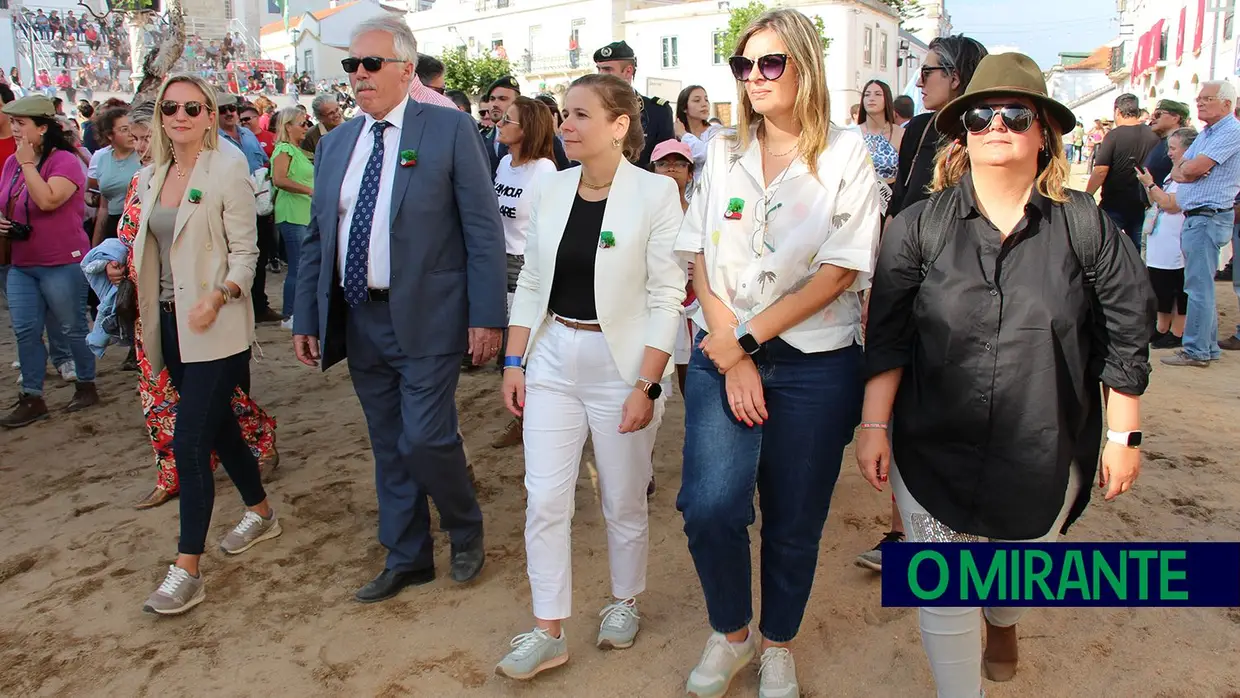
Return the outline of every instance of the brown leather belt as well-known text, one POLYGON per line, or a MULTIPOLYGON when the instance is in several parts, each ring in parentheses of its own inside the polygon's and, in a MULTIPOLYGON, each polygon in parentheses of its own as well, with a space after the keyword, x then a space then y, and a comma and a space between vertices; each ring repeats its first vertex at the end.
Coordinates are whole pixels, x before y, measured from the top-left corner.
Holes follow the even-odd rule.
POLYGON ((601 324, 595 323, 583 323, 565 319, 559 316, 553 316, 555 321, 565 326, 575 330, 594 332, 602 332, 601 324))

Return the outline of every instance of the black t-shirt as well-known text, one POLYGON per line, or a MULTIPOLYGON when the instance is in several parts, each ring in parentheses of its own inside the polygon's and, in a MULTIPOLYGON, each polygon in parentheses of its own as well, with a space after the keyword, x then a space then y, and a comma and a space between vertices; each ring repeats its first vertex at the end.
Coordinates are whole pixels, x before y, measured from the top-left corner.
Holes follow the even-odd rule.
POLYGON ((1150 151, 1145 160, 1143 167, 1149 171, 1155 183, 1161 187, 1172 170, 1173 164, 1169 156, 1168 145, 1168 139, 1164 138, 1150 151))
POLYGON ((1146 124, 1116 126, 1104 137, 1095 154, 1094 166, 1106 166, 1110 168, 1102 185, 1100 206, 1104 209, 1123 212, 1142 211, 1147 207, 1141 191, 1142 187, 1136 175, 1136 168, 1143 164, 1160 139, 1146 124))
POLYGON ((548 303, 550 312, 566 318, 579 321, 594 321, 598 318, 595 300, 594 282, 596 253, 601 243, 601 228, 607 200, 595 202, 586 201, 578 194, 574 200, 557 253, 555 269, 548 303))

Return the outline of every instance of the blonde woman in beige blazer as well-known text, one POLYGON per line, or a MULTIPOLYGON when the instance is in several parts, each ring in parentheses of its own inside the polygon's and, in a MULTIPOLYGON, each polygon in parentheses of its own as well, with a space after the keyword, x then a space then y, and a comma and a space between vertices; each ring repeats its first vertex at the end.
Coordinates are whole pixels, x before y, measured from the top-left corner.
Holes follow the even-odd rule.
POLYGON ((258 465, 231 410, 231 398, 236 387, 248 388, 250 347, 254 337, 253 305, 243 298, 250 289, 258 256, 254 192, 244 154, 218 137, 217 108, 213 90, 196 76, 174 75, 161 86, 153 124, 152 165, 139 172, 138 190, 143 207, 132 251, 144 348, 154 374, 166 367, 179 396, 172 446, 181 487, 179 556, 143 607, 146 612, 168 615, 184 613, 206 598, 199 568, 214 502, 214 485, 210 464, 212 451, 217 454, 248 508, 241 522, 219 544, 224 553, 239 554, 259 542, 279 535, 281 530, 261 482, 258 465))
POLYGON ((637 596, 645 590, 648 549, 647 490, 656 433, 663 411, 662 385, 673 369, 671 363, 685 295, 686 274, 672 250, 683 216, 676 182, 630 164, 643 151, 639 105, 630 85, 612 75, 591 75, 576 80, 564 98, 568 116, 561 129, 567 154, 583 166, 546 174, 531 185, 530 222, 525 257, 513 303, 504 366, 504 398, 507 408, 523 420, 527 501, 525 539, 536 628, 513 639, 511 651, 497 666, 499 673, 521 681, 567 661, 567 642, 561 623, 571 615, 570 527, 581 454, 588 433, 592 438, 608 539, 612 599, 602 609, 596 645, 607 650, 631 647, 638 631, 637 596))

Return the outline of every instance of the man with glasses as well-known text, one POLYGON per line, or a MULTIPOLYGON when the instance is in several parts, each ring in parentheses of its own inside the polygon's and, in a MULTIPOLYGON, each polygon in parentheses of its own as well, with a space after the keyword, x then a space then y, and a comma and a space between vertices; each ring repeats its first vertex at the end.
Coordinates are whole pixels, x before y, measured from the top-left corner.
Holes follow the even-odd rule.
POLYGON ((354 27, 347 58, 342 61, 362 113, 319 141, 311 220, 302 242, 293 328, 294 353, 303 364, 328 368, 344 359, 366 418, 374 458, 379 508, 379 540, 388 552, 383 571, 354 594, 358 602, 369 603, 391 598, 405 587, 430 583, 436 577, 430 510, 432 501, 451 542, 451 578, 461 584, 477 577, 484 563, 483 520, 466 464, 455 403, 461 355, 469 347, 475 365, 483 365, 497 355, 506 318, 506 260, 503 228, 474 121, 458 110, 425 105, 408 97, 418 56, 415 37, 403 19, 382 15, 354 27))
POLYGON ((1232 238, 1235 216, 1233 207, 1240 191, 1240 123, 1232 113, 1236 105, 1236 88, 1228 82, 1220 80, 1204 82, 1196 101, 1198 117, 1206 126, 1188 149, 1180 163, 1172 169, 1171 179, 1180 184, 1175 194, 1176 204, 1186 216, 1180 236, 1185 268, 1185 290, 1188 302, 1182 348, 1173 355, 1160 359, 1164 365, 1206 368, 1221 356, 1221 348, 1240 349, 1240 339, 1231 336, 1221 344, 1218 340, 1218 320, 1214 283, 1221 248, 1232 238))
POLYGON ((1150 173, 1155 183, 1161 186, 1171 172, 1172 164, 1168 150, 1168 139, 1175 130, 1189 125, 1189 109, 1186 104, 1164 98, 1158 104, 1149 121, 1149 127, 1161 139, 1145 159, 1144 166, 1150 173))
MULTIPOLYGON (((237 96, 229 93, 221 93, 217 101, 219 128, 219 135, 237 148, 245 155, 252 176, 258 169, 269 167, 268 157, 254 132, 241 126, 239 110, 242 103, 237 96)), ((251 290, 251 300, 254 306, 256 322, 281 322, 283 316, 271 308, 265 289, 266 270, 275 246, 275 232, 274 215, 257 216, 256 223, 258 235, 259 257, 251 290)))
POLYGON ((452 109, 456 109, 456 105, 444 95, 445 90, 444 65, 438 60, 428 55, 419 55, 415 70, 415 75, 410 86, 409 96, 416 101, 452 109))
POLYGON ((334 95, 328 94, 320 94, 313 99, 311 106, 311 111, 319 124, 308 132, 301 144, 301 148, 310 154, 314 153, 321 138, 338 126, 344 121, 343 110, 334 95))
MULTIPOLYGON (((488 91, 489 98, 490 118, 495 127, 484 135, 484 143, 491 162, 491 174, 494 181, 500 162, 509 152, 508 146, 498 141, 499 125, 509 108, 520 94, 520 86, 513 76, 504 76, 496 81, 488 91)), ((552 143, 555 162, 558 170, 567 169, 571 164, 567 157, 559 138, 555 138, 552 143)))
MULTIPOLYGON (((645 136, 645 144, 640 159, 634 164, 643 169, 648 169, 652 151, 657 144, 676 138, 674 130, 672 110, 667 100, 660 98, 652 98, 636 93, 640 99, 642 129, 645 136)), ((616 75, 632 85, 635 78, 636 58, 632 48, 623 40, 606 45, 595 52, 593 57, 598 73, 616 75)))
POLYGON ((1094 165, 1086 190, 1091 196, 1101 188, 1102 192, 1099 205, 1128 236, 1140 252, 1142 245, 1142 234, 1147 200, 1136 175, 1137 169, 1158 143, 1159 138, 1141 118, 1138 98, 1132 94, 1122 94, 1114 102, 1115 126, 1104 138, 1095 151, 1094 165))
POLYGON ((260 123, 260 115, 255 105, 249 102, 243 102, 238 106, 239 122, 240 126, 252 132, 258 140, 268 158, 270 158, 275 146, 275 133, 262 129, 260 123))

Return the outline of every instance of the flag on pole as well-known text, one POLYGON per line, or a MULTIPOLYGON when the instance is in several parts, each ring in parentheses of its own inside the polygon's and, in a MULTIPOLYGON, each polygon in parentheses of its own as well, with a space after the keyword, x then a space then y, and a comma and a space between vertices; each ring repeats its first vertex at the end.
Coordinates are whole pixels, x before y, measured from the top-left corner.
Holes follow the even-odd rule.
POLYGON ((268 12, 274 14, 281 14, 285 30, 289 29, 290 15, 289 0, 268 0, 268 12))

